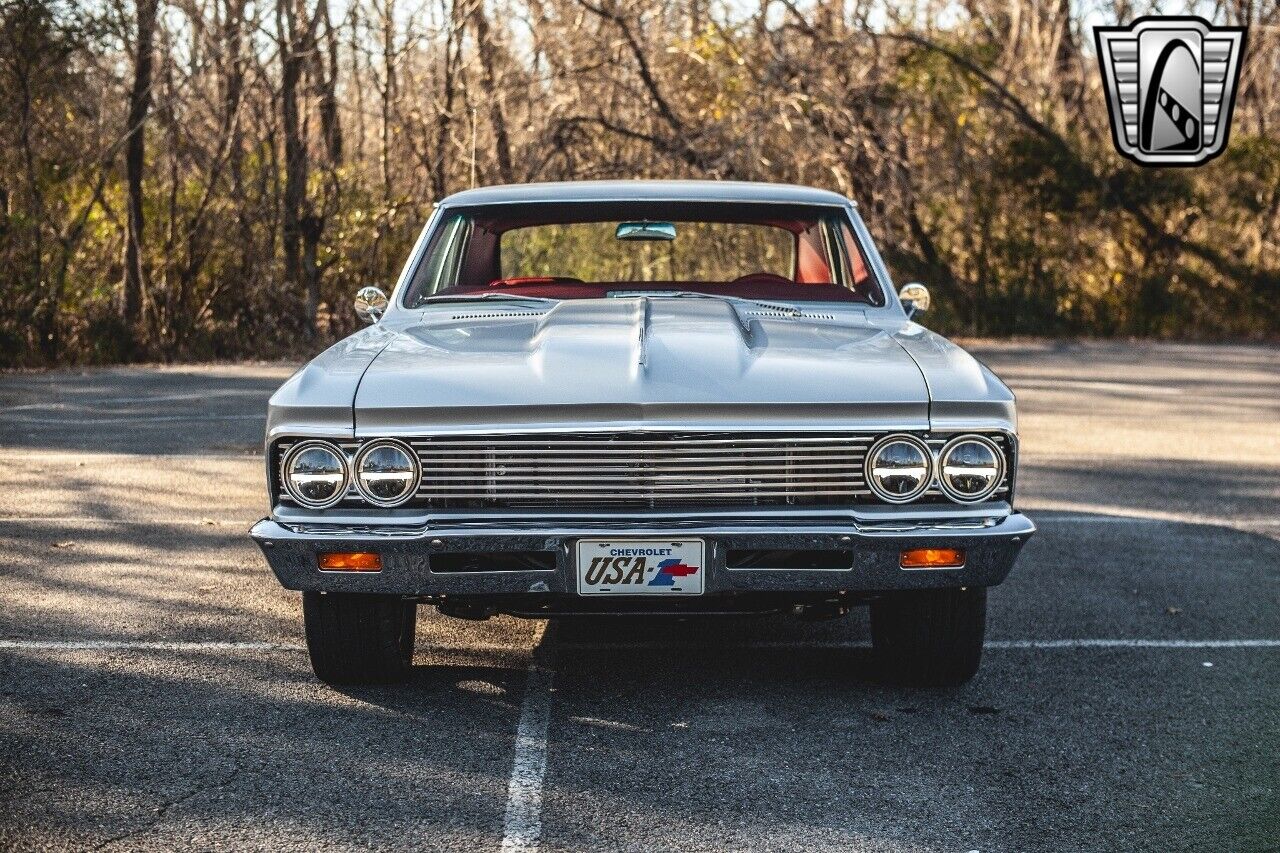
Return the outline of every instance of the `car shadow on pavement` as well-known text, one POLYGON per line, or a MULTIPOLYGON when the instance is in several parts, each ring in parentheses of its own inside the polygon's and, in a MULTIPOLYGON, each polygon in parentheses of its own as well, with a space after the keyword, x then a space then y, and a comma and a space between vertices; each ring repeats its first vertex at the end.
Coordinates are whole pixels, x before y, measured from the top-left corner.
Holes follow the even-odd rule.
POLYGON ((400 687, 338 691, 316 682, 302 653, 231 650, 223 653, 131 652, 0 653, 0 745, 6 782, 0 786, 0 849, 92 848, 112 841, 127 849, 230 848, 235 849, 402 848, 409 839, 442 839, 461 850, 489 847, 500 824, 524 668, 499 662, 418 668, 411 683, 400 687))
MULTIPOLYGON (((1223 702, 1234 689, 1275 678, 1269 657, 1240 656, 1213 691, 1190 689, 1208 673, 1195 652, 990 650, 975 680, 949 691, 901 688, 875 680, 867 649, 801 635, 767 646, 763 626, 705 628, 695 625, 670 629, 618 628, 585 640, 554 636, 542 655, 555 674, 550 736, 556 756, 546 782, 544 831, 557 840, 554 849, 630 849, 630 839, 660 837, 683 849, 1095 849, 1100 837, 1113 849, 1171 849, 1172 839, 1236 838, 1248 849, 1275 828, 1264 799, 1235 797, 1233 786, 1269 786, 1267 768, 1249 758, 1254 748, 1276 746, 1247 742, 1268 704, 1256 693, 1223 702), (1197 823, 1190 837, 1183 816, 1195 814, 1197 823)), ((851 645, 865 636, 857 619, 842 624, 851 645)))

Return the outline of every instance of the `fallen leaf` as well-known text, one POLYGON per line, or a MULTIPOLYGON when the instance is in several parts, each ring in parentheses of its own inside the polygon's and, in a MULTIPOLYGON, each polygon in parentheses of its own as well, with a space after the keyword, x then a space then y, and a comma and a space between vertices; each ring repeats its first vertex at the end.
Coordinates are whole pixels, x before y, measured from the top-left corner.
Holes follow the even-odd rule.
POLYGON ((1177 615, 1183 613, 1182 608, 1173 606, 1166 607, 1166 613, 1170 615, 1177 615))

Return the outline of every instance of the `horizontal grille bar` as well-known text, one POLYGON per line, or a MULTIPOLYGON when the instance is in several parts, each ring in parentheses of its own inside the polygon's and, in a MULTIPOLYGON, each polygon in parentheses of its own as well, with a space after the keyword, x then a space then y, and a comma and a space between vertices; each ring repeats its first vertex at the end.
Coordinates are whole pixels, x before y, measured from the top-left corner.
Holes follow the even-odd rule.
POLYGON ((701 448, 728 445, 735 449, 744 446, 760 445, 773 446, 784 443, 790 447, 816 443, 869 443, 873 436, 852 436, 835 438, 828 436, 772 438, 721 438, 693 439, 674 436, 669 439, 559 439, 555 437, 510 439, 499 437, 482 441, 441 438, 426 440, 410 440, 410 445, 419 446, 473 447, 489 450, 513 447, 525 447, 542 448, 550 445, 560 447, 596 446, 608 448, 649 447, 661 449, 683 444, 701 448))
MULTIPOLYGON (((736 482, 724 482, 724 478, 695 480, 691 478, 680 481, 660 480, 646 475, 643 482, 619 482, 610 478, 525 478, 510 483, 506 477, 501 478, 503 490, 546 491, 556 490, 572 492, 576 483, 608 483, 613 490, 619 492, 641 492, 665 490, 698 489, 704 487, 741 487, 749 484, 736 482)), ((792 480, 776 475, 758 475, 750 478, 753 483, 760 482, 764 485, 795 487, 812 486, 816 487, 836 485, 843 482, 849 482, 848 478, 837 478, 825 480, 792 480)), ((419 490, 419 494, 462 488, 472 488, 475 484, 474 478, 464 484, 454 483, 465 478, 455 478, 455 481, 440 483, 434 479, 419 490)))
MULTIPOLYGON (((501 502, 505 505, 538 506, 547 504, 542 498, 554 498, 557 506, 565 506, 565 499, 588 500, 593 502, 607 501, 635 503, 637 496, 633 494, 620 494, 612 492, 590 493, 576 490, 550 494, 543 489, 526 493, 505 493, 501 502)), ((742 490, 729 491, 713 491, 690 494, 679 493, 655 496, 659 508, 672 500, 687 503, 722 502, 726 505, 740 505, 744 503, 742 490)), ((752 498, 817 497, 855 497, 864 493, 853 491, 817 491, 798 493, 791 491, 759 491, 750 493, 752 498)), ((493 501, 493 493, 477 492, 473 493, 448 493, 447 498, 493 501)), ((647 505, 649 501, 640 501, 647 505)))
MULTIPOLYGON (((571 465, 560 465, 516 464, 497 459, 495 463, 466 465, 461 464, 431 465, 432 475, 455 473, 473 473, 484 470, 494 464, 500 466, 502 474, 509 477, 521 474, 533 474, 538 475, 551 471, 561 474, 579 472, 585 473, 606 472, 613 475, 643 470, 637 463, 631 462, 603 463, 596 465, 580 460, 571 465)), ((731 465, 668 463, 663 462, 662 467, 644 470, 691 470, 697 472, 729 472, 752 473, 759 471, 759 467, 740 463, 731 465)), ((805 462, 788 466, 788 470, 820 472, 827 471, 861 472, 861 465, 837 464, 809 464, 805 462)), ((422 460, 430 463, 431 459, 422 460)))
MULTIPOLYGON (((672 473, 637 469, 633 471, 618 471, 590 474, 564 474, 558 470, 553 474, 512 474, 502 470, 492 479, 500 479, 504 483, 618 483, 619 488, 648 488, 649 483, 660 484, 668 482, 689 483, 723 483, 727 485, 738 480, 764 480, 782 480, 799 483, 801 475, 810 480, 839 480, 843 484, 862 477, 847 471, 802 471, 796 474, 743 470, 736 474, 706 474, 672 473), (635 483, 619 482, 618 475, 634 474, 642 481, 635 483)), ((439 483, 473 482, 478 476, 489 476, 483 473, 448 476, 441 476, 434 470, 429 475, 423 476, 421 489, 429 491, 439 483)))
MULTIPOLYGON (((635 456, 637 452, 651 453, 655 456, 680 456, 689 453, 717 453, 724 456, 741 456, 742 447, 576 447, 568 448, 531 444, 513 447, 509 444, 483 448, 458 448, 413 442, 413 450, 431 455, 478 456, 487 453, 541 453, 548 456, 635 456)), ((820 444, 806 444, 806 446, 794 448, 796 453, 845 453, 849 448, 834 444, 827 446, 820 444)))

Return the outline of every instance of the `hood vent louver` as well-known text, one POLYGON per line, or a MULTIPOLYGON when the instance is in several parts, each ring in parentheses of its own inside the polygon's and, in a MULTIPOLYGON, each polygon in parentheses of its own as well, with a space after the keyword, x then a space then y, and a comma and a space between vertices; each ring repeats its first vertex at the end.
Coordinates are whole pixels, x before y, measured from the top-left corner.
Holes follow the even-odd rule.
POLYGON ((834 320, 835 316, 831 314, 821 314, 805 312, 797 313, 779 310, 765 310, 752 310, 744 312, 749 316, 774 318, 799 319, 834 320))
POLYGON ((544 311, 492 311, 488 312, 454 314, 452 320, 493 319, 520 318, 539 317, 543 316, 548 312, 544 311))

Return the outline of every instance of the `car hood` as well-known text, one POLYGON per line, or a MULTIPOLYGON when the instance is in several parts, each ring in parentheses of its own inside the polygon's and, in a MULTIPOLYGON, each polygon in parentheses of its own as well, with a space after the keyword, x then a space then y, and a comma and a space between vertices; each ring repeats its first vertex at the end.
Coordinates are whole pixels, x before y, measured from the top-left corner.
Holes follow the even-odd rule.
POLYGON ((785 312, 713 299, 639 297, 564 301, 552 306, 469 304, 438 306, 399 322, 396 336, 373 357, 359 382, 353 402, 356 434, 406 434, 428 428, 562 428, 566 425, 769 426, 845 428, 927 429, 929 409, 928 387, 917 364, 892 335, 870 323, 859 310, 790 317, 785 312))

